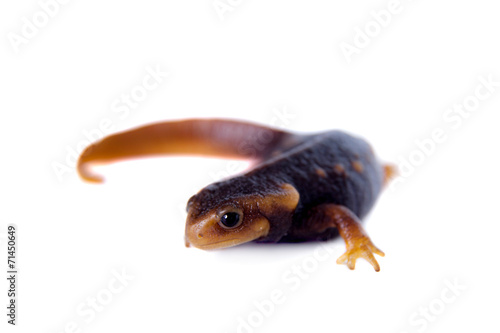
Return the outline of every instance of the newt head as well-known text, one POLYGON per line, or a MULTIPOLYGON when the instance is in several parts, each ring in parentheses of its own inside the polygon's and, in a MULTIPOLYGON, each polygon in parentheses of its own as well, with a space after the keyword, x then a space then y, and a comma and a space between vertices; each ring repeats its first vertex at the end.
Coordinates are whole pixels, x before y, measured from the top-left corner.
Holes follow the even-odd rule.
POLYGON ((273 226, 274 217, 278 211, 280 216, 289 216, 291 224, 291 217, 299 199, 299 195, 295 188, 288 184, 278 186, 274 189, 257 190, 254 184, 244 184, 239 180, 235 182, 234 178, 227 181, 210 185, 202 190, 188 201, 187 210, 188 214, 186 224, 186 230, 185 234, 186 246, 193 246, 205 250, 218 249, 237 245, 256 240, 265 239, 269 234, 273 226))

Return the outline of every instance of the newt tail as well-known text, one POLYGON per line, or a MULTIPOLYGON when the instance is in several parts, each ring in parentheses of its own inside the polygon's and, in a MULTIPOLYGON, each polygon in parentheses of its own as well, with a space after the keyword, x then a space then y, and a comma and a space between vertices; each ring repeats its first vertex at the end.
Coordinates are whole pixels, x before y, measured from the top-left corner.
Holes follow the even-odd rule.
POLYGON ((276 146, 286 138, 292 135, 283 131, 249 123, 244 123, 230 120, 208 119, 192 119, 180 121, 157 123, 118 133, 104 138, 86 148, 81 155, 77 164, 77 170, 81 178, 89 182, 100 183, 104 180, 101 176, 93 173, 90 169, 90 165, 116 162, 121 160, 145 157, 168 155, 190 155, 207 156, 234 159, 244 159, 256 162, 263 159, 271 149, 276 146))

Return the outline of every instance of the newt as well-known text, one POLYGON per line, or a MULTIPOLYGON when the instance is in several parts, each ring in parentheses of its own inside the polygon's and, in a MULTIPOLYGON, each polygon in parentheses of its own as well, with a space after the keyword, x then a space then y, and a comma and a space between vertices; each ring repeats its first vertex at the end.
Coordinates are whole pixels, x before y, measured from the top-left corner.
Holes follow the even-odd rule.
POLYGON ((208 185, 188 200, 185 235, 186 245, 206 250, 225 248, 252 241, 268 243, 286 242, 325 241, 340 235, 346 243, 346 251, 336 262, 354 270, 357 258, 365 258, 377 272, 380 268, 374 254, 384 257, 384 252, 375 246, 361 225, 361 221, 371 209, 385 184, 396 171, 392 166, 378 162, 370 145, 362 139, 337 130, 327 131, 314 134, 299 134, 246 122, 218 119, 190 119, 178 121, 155 123, 110 135, 88 146, 79 157, 77 171, 84 180, 96 183, 102 182, 104 178, 93 173, 90 167, 94 164, 108 163, 133 158, 167 155, 191 155, 250 160, 252 167, 246 172, 208 185))

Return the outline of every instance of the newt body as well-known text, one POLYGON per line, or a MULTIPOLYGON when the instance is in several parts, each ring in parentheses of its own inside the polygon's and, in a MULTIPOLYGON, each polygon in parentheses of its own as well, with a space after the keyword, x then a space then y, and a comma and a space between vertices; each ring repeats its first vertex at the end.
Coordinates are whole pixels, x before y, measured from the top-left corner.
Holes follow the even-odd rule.
POLYGON ((339 131, 332 131, 311 135, 299 135, 248 123, 223 120, 188 120, 155 124, 110 136, 92 145, 81 155, 78 165, 79 174, 86 180, 98 182, 103 179, 90 173, 87 167, 89 163, 113 161, 128 158, 167 154, 193 154, 253 160, 255 166, 246 173, 209 185, 190 198, 187 205, 186 244, 205 249, 223 248, 251 241, 262 242, 295 242, 315 240, 327 240, 339 234, 346 240, 347 251, 337 262, 346 264, 353 270, 357 258, 361 257, 369 261, 378 272, 379 266, 372 253, 385 255, 375 247, 360 225, 360 221, 373 206, 386 180, 391 176, 393 169, 378 162, 369 144, 363 140, 339 131))

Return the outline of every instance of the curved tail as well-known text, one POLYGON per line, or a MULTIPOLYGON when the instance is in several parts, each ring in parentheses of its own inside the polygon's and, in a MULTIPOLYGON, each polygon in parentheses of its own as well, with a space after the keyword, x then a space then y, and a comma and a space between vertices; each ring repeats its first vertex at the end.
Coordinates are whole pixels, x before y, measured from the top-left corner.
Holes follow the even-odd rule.
POLYGON ((87 181, 99 183, 104 181, 102 177, 91 172, 90 167, 93 164, 109 163, 121 160, 142 157, 165 155, 196 155, 228 158, 257 160, 265 156, 285 138, 291 135, 286 132, 254 124, 229 120, 209 119, 193 119, 189 120, 157 123, 133 129, 108 136, 86 148, 78 159, 77 170, 80 177, 87 181))

